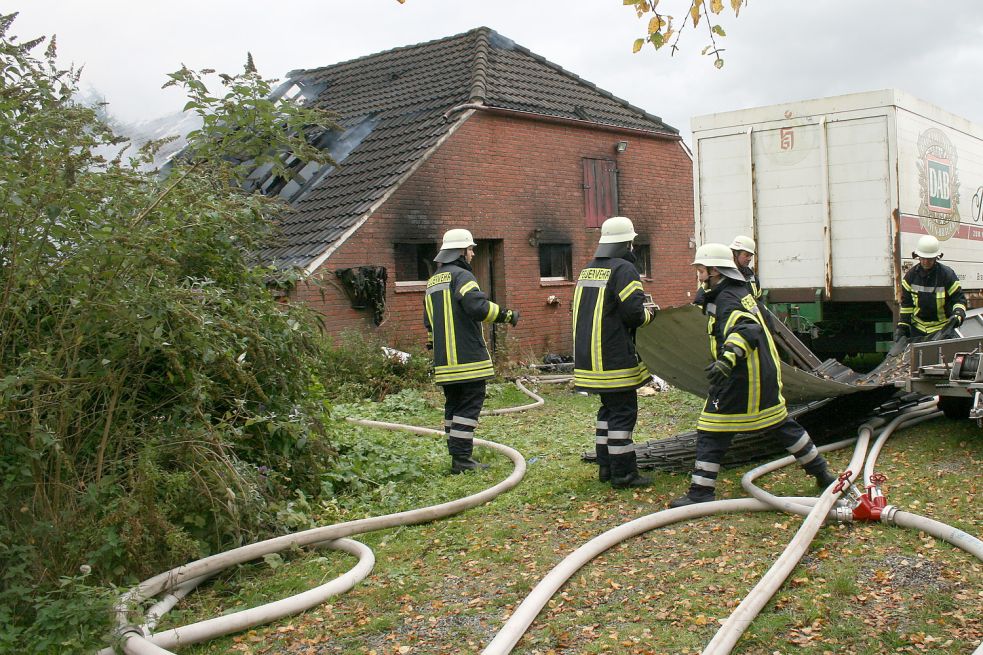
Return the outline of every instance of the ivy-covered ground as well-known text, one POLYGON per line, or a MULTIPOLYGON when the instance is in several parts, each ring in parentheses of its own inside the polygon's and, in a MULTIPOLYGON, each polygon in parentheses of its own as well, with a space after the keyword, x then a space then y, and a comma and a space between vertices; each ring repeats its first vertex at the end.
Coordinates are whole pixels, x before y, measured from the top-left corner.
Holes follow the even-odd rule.
MULTIPOLYGON (((477 435, 516 447, 528 460, 528 473, 520 485, 486 505, 435 523, 378 532, 357 537, 372 547, 378 559, 373 573, 352 591, 303 615, 183 651, 188 653, 337 654, 476 653, 483 649, 530 590, 555 565, 585 541, 612 527, 661 509, 688 485, 685 475, 658 473, 651 489, 619 492, 597 482, 594 468, 579 461, 581 453, 591 446, 596 399, 575 394, 566 386, 543 386, 546 406, 525 413, 483 418, 477 435)), ((823 528, 792 576, 745 633, 734 652, 743 654, 808 653, 970 653, 983 639, 983 565, 973 557, 927 535, 878 524, 849 524, 823 528)), ((788 515, 761 513, 707 518, 652 531, 608 551, 574 576, 537 619, 514 652, 544 655, 564 653, 697 653, 784 548, 802 519, 788 515)), ((493 468, 476 475, 449 476, 444 444, 433 438, 350 427, 346 449, 362 492, 320 505, 299 500, 288 519, 298 528, 387 513, 445 501, 490 486, 508 475, 510 462, 490 452, 482 456, 493 468), (380 480, 396 476, 401 482, 372 484, 373 475, 380 480)), ((891 504, 947 522, 979 538, 983 532, 979 472, 983 454, 983 432, 972 423, 938 419, 898 433, 881 453, 879 470, 888 476, 885 491, 891 504)), ((163 628, 273 600, 327 581, 355 564, 350 556, 326 551, 289 553, 231 571, 178 607, 163 628)), ((429 426, 440 425, 441 395, 436 391, 406 390, 379 403, 341 406, 334 413, 429 426)), ((641 398, 637 440, 667 437, 693 426, 700 401, 681 391, 641 398)), ((794 468, 764 478, 763 485, 781 495, 814 494, 813 481, 794 468)), ((528 402, 509 385, 493 385, 487 407, 504 407, 528 402)), ((719 497, 741 497, 741 469, 723 473, 719 497)), ((834 467, 846 465, 850 451, 830 455, 834 467)))

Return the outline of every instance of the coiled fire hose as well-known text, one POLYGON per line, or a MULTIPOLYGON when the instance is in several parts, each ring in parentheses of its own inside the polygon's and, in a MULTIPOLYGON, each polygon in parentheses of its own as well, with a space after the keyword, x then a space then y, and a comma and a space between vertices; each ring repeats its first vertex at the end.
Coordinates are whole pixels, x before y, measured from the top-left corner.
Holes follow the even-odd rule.
MULTIPOLYGON (((311 608, 331 596, 346 591, 370 573, 375 558, 367 546, 342 537, 384 528, 424 522, 459 512, 489 500, 517 484, 524 474, 525 461, 516 451, 496 443, 475 439, 475 443, 502 452, 517 465, 506 480, 480 493, 438 506, 323 527, 262 542, 200 560, 147 580, 123 596, 117 606, 120 639, 125 653, 170 653, 165 647, 197 643, 311 608), (251 609, 147 636, 159 618, 199 583, 228 566, 299 545, 325 545, 359 556, 359 565, 337 579, 302 594, 251 609), (130 605, 167 590, 166 596, 148 610, 143 628, 126 624, 130 605)), ((863 483, 868 484, 882 443, 899 427, 906 427, 938 416, 934 400, 907 410, 883 428, 881 419, 861 425, 858 437, 819 448, 825 452, 857 443, 847 474, 817 498, 778 498, 753 485, 756 478, 794 462, 794 458, 786 457, 748 471, 741 483, 754 498, 722 500, 659 511, 614 528, 585 543, 551 570, 523 601, 481 655, 509 653, 553 595, 587 562, 620 542, 653 529, 677 522, 728 512, 783 510, 808 517, 778 560, 742 602, 703 651, 704 655, 729 653, 749 624, 788 576, 825 520, 852 520, 839 495, 852 483, 853 473, 866 460, 863 483), (868 442, 877 434, 877 440, 867 455, 868 442)), ((944 523, 891 508, 880 520, 931 534, 983 559, 983 542, 944 523)), ((356 423, 373 427, 405 430, 420 434, 444 434, 439 431, 396 424, 349 419, 356 423)), ((530 405, 483 413, 502 414, 537 407, 544 401, 516 381, 520 389, 536 401, 530 405)), ((556 376, 542 382, 565 382, 569 376, 556 376)), ((983 643, 974 654, 983 655, 983 643)))
MULTIPOLYGON (((170 570, 144 581, 121 596, 115 607, 117 625, 115 633, 124 652, 130 655, 170 653, 169 648, 199 643, 304 611, 350 589, 370 573, 374 565, 374 555, 368 547, 346 537, 382 529, 428 522, 453 515, 488 502, 518 484, 525 475, 526 461, 519 452, 502 444, 475 438, 474 444, 503 454, 513 462, 515 468, 506 479, 487 489, 466 497, 429 507, 315 528, 258 542, 201 559, 170 570), (294 596, 230 614, 159 632, 153 632, 156 622, 180 600, 204 580, 231 566, 258 559, 266 555, 301 546, 322 546, 355 554, 359 561, 354 568, 334 580, 294 596), (146 614, 143 625, 131 623, 131 611, 145 600, 162 594, 166 594, 146 614)), ((409 431, 417 434, 445 436, 442 431, 377 421, 350 419, 352 423, 372 427, 409 431)), ((543 399, 525 387, 521 380, 516 380, 517 388, 535 401, 522 407, 491 410, 482 413, 501 414, 542 406, 543 399)), ((100 650, 99 655, 112 655, 112 648, 100 650)))

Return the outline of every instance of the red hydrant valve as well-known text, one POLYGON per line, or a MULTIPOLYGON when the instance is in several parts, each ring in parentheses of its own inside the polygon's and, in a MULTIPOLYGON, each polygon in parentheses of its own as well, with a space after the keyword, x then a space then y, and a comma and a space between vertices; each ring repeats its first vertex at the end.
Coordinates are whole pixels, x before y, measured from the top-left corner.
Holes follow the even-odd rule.
POLYGON ((854 520, 862 520, 879 521, 883 512, 887 506, 886 499, 879 486, 887 478, 881 474, 872 474, 870 477, 871 484, 867 486, 865 493, 859 496, 857 506, 854 507, 853 514, 854 520))
POLYGON ((844 490, 849 483, 849 481, 852 475, 852 471, 847 470, 838 477, 838 482, 833 488, 834 493, 839 493, 844 490))

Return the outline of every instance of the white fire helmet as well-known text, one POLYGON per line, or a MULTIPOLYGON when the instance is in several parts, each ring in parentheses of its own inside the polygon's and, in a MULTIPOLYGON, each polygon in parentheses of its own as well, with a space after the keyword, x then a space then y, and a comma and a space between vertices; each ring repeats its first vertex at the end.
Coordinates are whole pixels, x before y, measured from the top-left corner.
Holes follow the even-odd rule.
POLYGON ((637 235, 634 230, 632 221, 629 218, 621 216, 615 216, 605 220, 601 227, 601 236, 599 240, 600 244, 628 242, 632 241, 637 235))
POLYGON ((925 235, 921 237, 917 243, 913 256, 920 258, 938 258, 942 256, 941 247, 940 243, 937 238, 931 235, 925 235))
POLYGON ((470 231, 462 228, 455 228, 444 232, 443 239, 440 250, 461 249, 465 249, 469 247, 477 245, 474 240, 470 231))
POLYGON ((738 235, 733 240, 730 246, 731 251, 746 251, 753 255, 755 254, 755 250, 756 244, 752 238, 744 235, 738 235))
POLYGON ((698 247, 694 258, 693 265, 702 265, 708 268, 712 267, 718 269, 723 276, 740 281, 745 281, 743 275, 737 270, 730 247, 719 243, 707 243, 698 247))

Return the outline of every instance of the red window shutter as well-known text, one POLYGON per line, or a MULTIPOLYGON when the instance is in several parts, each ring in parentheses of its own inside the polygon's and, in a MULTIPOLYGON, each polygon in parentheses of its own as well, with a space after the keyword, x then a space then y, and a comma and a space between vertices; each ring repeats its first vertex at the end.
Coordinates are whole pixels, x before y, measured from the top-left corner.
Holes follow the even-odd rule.
POLYGON ((585 227, 600 227, 605 219, 618 214, 617 173, 616 163, 612 160, 583 158, 585 205, 585 227))

